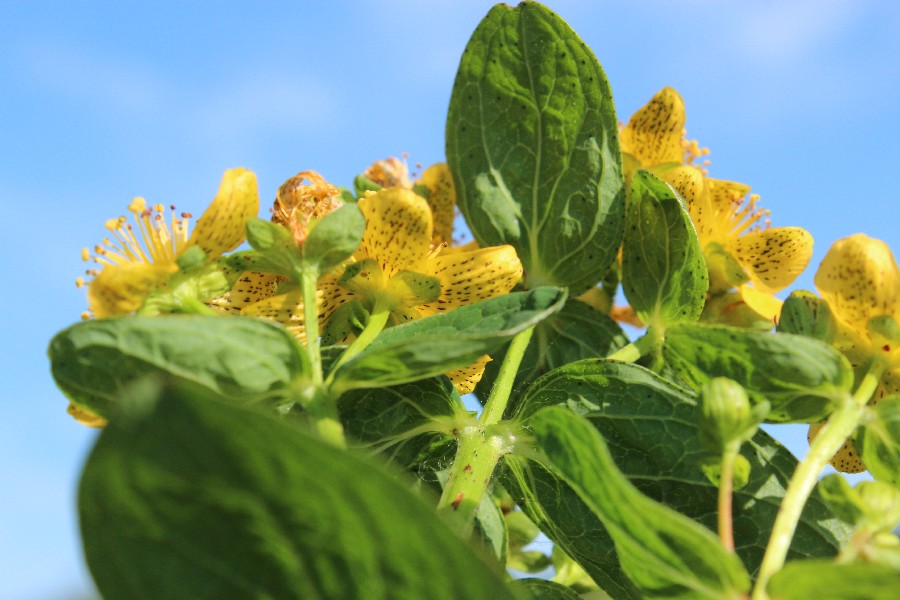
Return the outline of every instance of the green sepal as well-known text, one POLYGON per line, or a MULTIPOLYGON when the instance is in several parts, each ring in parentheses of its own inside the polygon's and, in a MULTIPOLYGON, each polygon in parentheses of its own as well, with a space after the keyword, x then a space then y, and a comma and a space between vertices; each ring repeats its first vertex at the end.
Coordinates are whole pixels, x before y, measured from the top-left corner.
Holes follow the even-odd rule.
POLYGON ((683 201, 671 186, 647 171, 639 170, 632 179, 632 194, 627 212, 622 253, 622 285, 626 298, 646 325, 663 328, 676 322, 697 320, 703 309, 709 284, 702 250, 694 227, 683 201))
POLYGON ((247 241, 257 253, 263 271, 278 274, 294 282, 299 282, 298 271, 303 262, 300 250, 290 232, 283 226, 251 216, 246 223, 246 229, 247 241))
POLYGON ((454 179, 457 201, 476 240, 481 246, 512 245, 523 263, 527 288, 545 285, 568 287, 574 296, 595 285, 615 261, 622 237, 624 202, 617 120, 609 84, 594 54, 561 18, 537 2, 524 2, 515 7, 496 5, 476 28, 463 53, 452 92, 446 127, 446 155, 454 179))
POLYGON ((166 385, 155 390, 132 390, 133 410, 110 422, 100 436, 88 460, 79 488, 79 511, 86 558, 101 594, 111 600, 135 598, 295 598, 299 597, 408 599, 513 598, 500 573, 457 537, 434 515, 432 497, 423 502, 397 475, 371 459, 338 450, 268 416, 166 385), (397 527, 397 515, 403 515, 403 527, 397 527))
POLYGON ((375 192, 379 191, 384 188, 361 173, 354 178, 353 185, 355 194, 357 199, 364 197, 368 191, 375 192))
MULTIPOLYGON (((745 456, 738 454, 735 459, 732 481, 732 489, 735 491, 742 489, 747 485, 750 479, 751 466, 749 461, 745 456)), ((716 487, 720 487, 722 463, 720 457, 711 457, 701 462, 701 468, 704 474, 710 482, 716 487)))
POLYGON ((356 250, 361 242, 365 225, 365 219, 359 207, 354 202, 342 206, 326 215, 311 227, 301 249, 304 265, 314 265, 318 272, 322 273, 348 259, 356 250))
POLYGON ((732 327, 695 324, 680 324, 667 329, 663 346, 663 355, 667 364, 691 387, 698 390, 713 377, 726 377, 735 381, 745 388, 754 404, 765 401, 771 405, 765 422, 774 423, 800 422, 811 423, 824 419, 833 411, 836 404, 846 398, 853 385, 853 372, 846 358, 834 348, 812 338, 784 333, 773 334, 732 327))
POLYGON ((344 342, 353 336, 357 336, 365 327, 368 321, 369 315, 359 300, 354 299, 339 306, 331 315, 322 331, 321 342, 323 346, 330 346, 344 342))
POLYGON ((836 322, 826 301, 820 298, 811 292, 803 290, 798 290, 791 293, 784 303, 782 307, 776 331, 807 336, 829 343, 834 339, 836 328, 836 322))

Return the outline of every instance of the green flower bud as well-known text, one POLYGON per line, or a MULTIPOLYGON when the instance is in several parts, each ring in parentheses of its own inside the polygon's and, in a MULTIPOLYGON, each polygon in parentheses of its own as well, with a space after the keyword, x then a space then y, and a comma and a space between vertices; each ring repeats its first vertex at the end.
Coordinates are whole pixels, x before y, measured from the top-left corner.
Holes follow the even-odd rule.
POLYGON ((711 450, 718 453, 737 446, 751 438, 756 431, 767 410, 767 406, 751 407, 749 398, 743 387, 735 381, 725 378, 714 378, 705 385, 701 391, 700 436, 703 443, 711 450))

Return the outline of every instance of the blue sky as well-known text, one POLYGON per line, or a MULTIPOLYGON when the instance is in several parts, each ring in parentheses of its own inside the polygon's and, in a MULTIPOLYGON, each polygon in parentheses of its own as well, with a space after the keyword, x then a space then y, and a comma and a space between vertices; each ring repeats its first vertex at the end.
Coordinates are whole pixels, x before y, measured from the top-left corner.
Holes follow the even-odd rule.
MULTIPOLYGON (((241 165, 257 172, 263 205, 269 204, 279 183, 300 170, 313 169, 344 186, 373 160, 408 152, 411 163, 443 160, 444 119, 457 62, 470 33, 493 3, 484 1, 274 2, 35 2, 6 0, 0 20, 0 205, 3 210, 0 263, 15 285, 2 316, 3 419, 0 425, 2 492, 0 496, 0 561, 4 572, 0 599, 34 600, 89 597, 91 587, 80 557, 73 498, 80 468, 95 434, 71 421, 49 375, 45 346, 53 333, 78 320, 86 299, 72 282, 84 269, 79 250, 100 241, 104 219, 121 215, 131 198, 138 195, 199 214, 213 196, 224 169, 241 165)), ((712 150, 711 176, 749 183, 772 213, 773 225, 803 225, 817 240, 812 265, 795 287, 811 288, 815 267, 834 240, 862 230, 900 250, 896 186, 891 179, 900 158, 900 62, 900 9, 894 3, 861 1, 721 2, 698 0, 681 2, 547 1, 595 51, 611 83, 620 120, 624 120, 663 86, 673 86, 685 96, 688 134, 712 150)), ((806 446, 798 428, 774 431, 798 453, 806 446)))

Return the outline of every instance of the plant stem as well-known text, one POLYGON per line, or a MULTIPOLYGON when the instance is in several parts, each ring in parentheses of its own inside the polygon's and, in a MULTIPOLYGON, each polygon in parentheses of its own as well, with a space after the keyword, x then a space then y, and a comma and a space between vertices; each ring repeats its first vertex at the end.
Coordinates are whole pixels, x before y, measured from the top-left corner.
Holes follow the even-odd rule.
POLYGON ((305 346, 313 380, 316 384, 322 384, 323 378, 319 338, 317 295, 317 284, 318 274, 316 270, 311 268, 305 268, 300 273, 304 307, 304 325, 306 337, 306 342, 305 346))
POLYGON ((734 469, 737 452, 727 448, 723 454, 721 464, 720 477, 718 493, 718 533, 723 546, 728 552, 734 552, 733 513, 733 491, 734 469))
POLYGON ((437 508, 441 512, 453 514, 458 534, 464 538, 471 536, 476 513, 487 491, 494 469, 502 456, 512 451, 516 440, 514 427, 501 423, 518 369, 533 332, 533 326, 516 335, 511 342, 489 397, 478 420, 460 428, 457 434, 458 448, 437 508))
POLYGON ((339 359, 332 368, 329 376, 326 381, 326 387, 330 386, 339 367, 361 352, 369 346, 384 328, 390 316, 390 310, 388 306, 379 299, 376 303, 372 312, 369 317, 365 327, 359 335, 341 355, 339 359))
POLYGON ((534 331, 534 325, 514 336, 510 344, 496 380, 479 418, 479 424, 485 426, 500 422, 507 406, 516 374, 524 353, 528 346, 534 331))
POLYGON ((778 511, 752 596, 753 600, 763 600, 768 598, 766 587, 772 576, 782 568, 793 536, 803 508, 816 483, 823 468, 855 430, 860 423, 866 403, 875 391, 884 367, 879 363, 873 363, 854 394, 844 399, 815 438, 811 442, 808 454, 799 464, 792 477, 778 511))

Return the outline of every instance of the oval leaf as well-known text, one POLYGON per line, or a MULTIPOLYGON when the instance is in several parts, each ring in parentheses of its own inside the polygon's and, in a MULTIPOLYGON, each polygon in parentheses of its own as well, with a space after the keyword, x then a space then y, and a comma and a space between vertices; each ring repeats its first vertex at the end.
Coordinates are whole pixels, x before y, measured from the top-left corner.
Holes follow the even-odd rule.
POLYGON ((333 390, 337 393, 351 389, 395 385, 439 375, 449 370, 466 366, 482 356, 493 352, 517 334, 561 309, 565 302, 566 292, 558 288, 545 287, 526 292, 517 292, 458 308, 450 312, 421 319, 384 330, 369 347, 339 367, 334 376, 333 390))
POLYGON ((784 333, 773 334, 732 327, 695 324, 679 324, 666 330, 663 354, 668 365, 693 388, 697 390, 713 377, 726 377, 740 383, 754 400, 767 400, 772 407, 765 421, 775 423, 820 421, 833 411, 835 403, 846 397, 853 384, 853 372, 846 358, 832 347, 812 338, 784 333))
POLYGON ((602 522, 614 540, 618 557, 623 569, 645 598, 737 598, 751 586, 749 576, 736 556, 727 552, 713 533, 689 518, 645 496, 634 487, 618 469, 602 437, 588 421, 563 408, 550 406, 535 414, 529 421, 529 427, 536 439, 536 443, 554 470, 602 522))
POLYGON ((360 245, 365 227, 365 219, 359 207, 354 203, 347 203, 336 210, 326 215, 312 227, 302 246, 302 254, 305 263, 316 265, 319 272, 323 272, 339 264, 351 256, 360 245))
POLYGON ((647 171, 639 170, 632 179, 632 194, 627 213, 622 255, 622 284, 625 295, 644 323, 649 325, 664 326, 680 321, 696 321, 702 312, 708 288, 708 277, 706 264, 694 226, 681 198, 668 184, 647 171))
POLYGON ((179 315, 163 317, 131 317, 84 321, 56 334, 49 347, 52 373, 58 385, 74 403, 106 418, 128 384, 147 375, 163 374, 191 384, 234 402, 248 403, 277 398, 289 393, 291 382, 304 373, 303 358, 294 338, 281 327, 261 320, 242 318, 179 315))
POLYGON ((493 8, 476 29, 464 52, 454 84, 446 127, 447 157, 454 179, 459 205, 477 241, 483 246, 513 244, 524 266, 526 284, 531 288, 543 285, 568 286, 575 295, 598 283, 615 260, 622 236, 624 200, 617 122, 609 84, 593 53, 562 19, 537 2, 524 2, 513 8, 503 4, 493 8))

